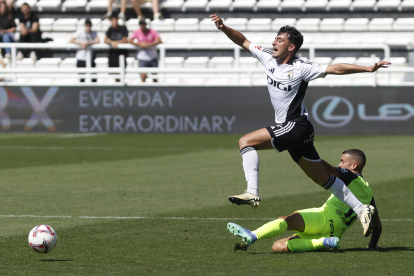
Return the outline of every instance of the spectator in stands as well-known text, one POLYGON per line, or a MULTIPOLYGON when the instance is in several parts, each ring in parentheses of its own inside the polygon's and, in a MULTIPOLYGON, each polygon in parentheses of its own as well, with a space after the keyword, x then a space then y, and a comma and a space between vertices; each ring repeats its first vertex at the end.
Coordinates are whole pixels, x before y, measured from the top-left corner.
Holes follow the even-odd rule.
POLYGON ((3 3, 3 1, 6 5, 10 13, 14 12, 13 11, 14 4, 15 0, 0 0, 0 3, 3 3))
MULTIPOLYGON (((8 43, 15 42, 14 35, 14 33, 16 29, 16 25, 12 16, 10 12, 7 7, 5 2, 0 2, 0 36, 1 42, 8 43)), ((4 57, 9 60, 10 60, 11 56, 11 49, 6 47, 5 51, 5 55, 4 57)))
MULTIPOLYGON (((139 67, 158 67, 158 55, 157 51, 156 46, 162 42, 159 36, 158 32, 153 29, 148 29, 145 20, 141 20, 139 23, 140 28, 134 31, 129 40, 129 43, 140 47, 138 52, 137 57, 139 63, 139 67)), ((145 81, 147 77, 147 74, 141 73, 142 82, 146 82, 145 81)), ((158 80, 154 79, 155 83, 158 80)))
POLYGON ((123 43, 127 43, 128 31, 126 27, 118 25, 118 20, 116 15, 112 14, 110 18, 111 23, 111 27, 107 30, 105 39, 104 43, 108 44, 112 47, 109 51, 108 57, 109 67, 119 67, 119 59, 120 55, 124 55, 124 63, 126 67, 126 58, 128 54, 128 50, 122 50, 118 49, 118 44, 123 43))
MULTIPOLYGON (((31 12, 31 8, 30 8, 29 4, 25 3, 21 5, 21 10, 22 14, 19 16, 20 28, 20 37, 19 42, 26 43, 36 43, 41 42, 41 33, 39 27, 39 19, 37 15, 31 12)), ((38 60, 35 51, 30 51, 30 58, 34 60, 38 60)), ((23 59, 23 55, 22 52, 18 52, 17 59, 23 59)))
MULTIPOLYGON (((131 2, 139 20, 145 19, 144 18, 144 16, 140 7, 141 3, 145 1, 146 0, 131 0, 131 2)), ((162 15, 159 11, 159 0, 151 0, 152 2, 152 7, 155 21, 156 20, 162 19, 162 15)), ((119 0, 121 1, 121 5, 120 12, 118 16, 118 18, 125 21, 125 16, 126 6, 127 0, 119 0)), ((112 8, 114 0, 109 0, 107 12, 108 13, 104 16, 108 18, 112 15, 112 8)))
MULTIPOLYGON (((85 20, 84 29, 77 30, 69 42, 76 44, 81 45, 81 49, 77 51, 76 55, 77 63, 78 68, 86 68, 86 48, 91 45, 100 43, 100 40, 98 36, 96 31, 91 31, 92 23, 89 19, 85 20)), ((95 60, 95 55, 91 55, 91 66, 95 68, 94 58, 95 60)), ((79 81, 83 82, 86 80, 82 79, 79 81)), ((92 82, 96 82, 96 79, 93 79, 92 82)))

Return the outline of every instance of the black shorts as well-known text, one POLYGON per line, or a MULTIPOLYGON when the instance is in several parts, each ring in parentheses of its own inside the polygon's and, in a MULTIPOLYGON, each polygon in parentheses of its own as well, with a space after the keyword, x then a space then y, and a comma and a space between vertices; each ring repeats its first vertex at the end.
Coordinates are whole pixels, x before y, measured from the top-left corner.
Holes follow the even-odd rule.
POLYGON ((313 144, 314 136, 314 130, 312 124, 308 121, 306 116, 303 116, 293 121, 287 121, 281 124, 278 124, 274 126, 270 126, 266 128, 268 131, 272 138, 271 142, 273 147, 279 152, 286 151, 287 149, 293 160, 297 163, 302 157, 310 161, 316 162, 321 160, 313 144))

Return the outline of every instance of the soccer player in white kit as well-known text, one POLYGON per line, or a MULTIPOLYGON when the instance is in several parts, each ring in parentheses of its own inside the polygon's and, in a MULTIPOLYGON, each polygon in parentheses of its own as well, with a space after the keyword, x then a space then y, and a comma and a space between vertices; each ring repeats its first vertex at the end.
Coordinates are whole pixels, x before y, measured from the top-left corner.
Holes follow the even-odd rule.
POLYGON ((371 218, 376 209, 370 205, 363 205, 346 186, 343 181, 327 172, 313 144, 314 136, 313 126, 308 119, 308 113, 303 101, 309 81, 331 74, 346 74, 366 72, 374 72, 380 68, 387 68, 390 63, 384 60, 369 67, 348 64, 322 65, 310 62, 305 62, 295 55, 303 43, 303 36, 296 28, 289 26, 281 27, 272 45, 274 49, 268 49, 251 42, 241 33, 224 25, 222 19, 214 14, 210 16, 218 29, 222 31, 236 44, 248 51, 263 64, 266 69, 269 94, 275 111, 275 125, 260 129, 245 135, 239 141, 240 152, 243 160, 243 167, 247 183, 247 189, 244 194, 229 197, 230 201, 239 205, 246 204, 256 207, 260 204, 261 200, 259 196, 259 157, 256 150, 275 149, 279 152, 287 150, 293 159, 306 174, 310 178, 316 183, 329 191, 340 200, 352 208, 359 218, 364 229, 364 236, 369 236, 373 227, 371 218))

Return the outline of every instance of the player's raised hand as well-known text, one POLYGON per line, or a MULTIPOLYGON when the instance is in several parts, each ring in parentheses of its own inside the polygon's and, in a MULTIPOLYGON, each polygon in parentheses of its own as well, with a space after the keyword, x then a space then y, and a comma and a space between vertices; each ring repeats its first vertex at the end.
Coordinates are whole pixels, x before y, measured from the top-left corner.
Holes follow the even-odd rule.
POLYGON ((218 29, 221 30, 224 26, 223 20, 217 15, 215 14, 213 14, 209 16, 215 24, 218 29))
POLYGON ((378 70, 380 68, 388 68, 388 65, 392 64, 391 63, 386 61, 382 61, 377 63, 376 63, 372 66, 370 68, 370 72, 374 72, 378 70))

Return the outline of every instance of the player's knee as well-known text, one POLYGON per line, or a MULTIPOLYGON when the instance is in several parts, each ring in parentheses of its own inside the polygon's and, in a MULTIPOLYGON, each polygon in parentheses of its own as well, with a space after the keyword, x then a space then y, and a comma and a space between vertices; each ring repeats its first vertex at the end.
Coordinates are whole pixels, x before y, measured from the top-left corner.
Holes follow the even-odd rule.
POLYGON ((275 242, 274 243, 272 247, 273 252, 286 252, 287 250, 287 246, 285 241, 279 240, 275 242))
POLYGON ((240 149, 241 149, 247 146, 250 146, 249 142, 250 142, 248 138, 247 139, 246 135, 242 137, 239 140, 239 145, 240 149))

